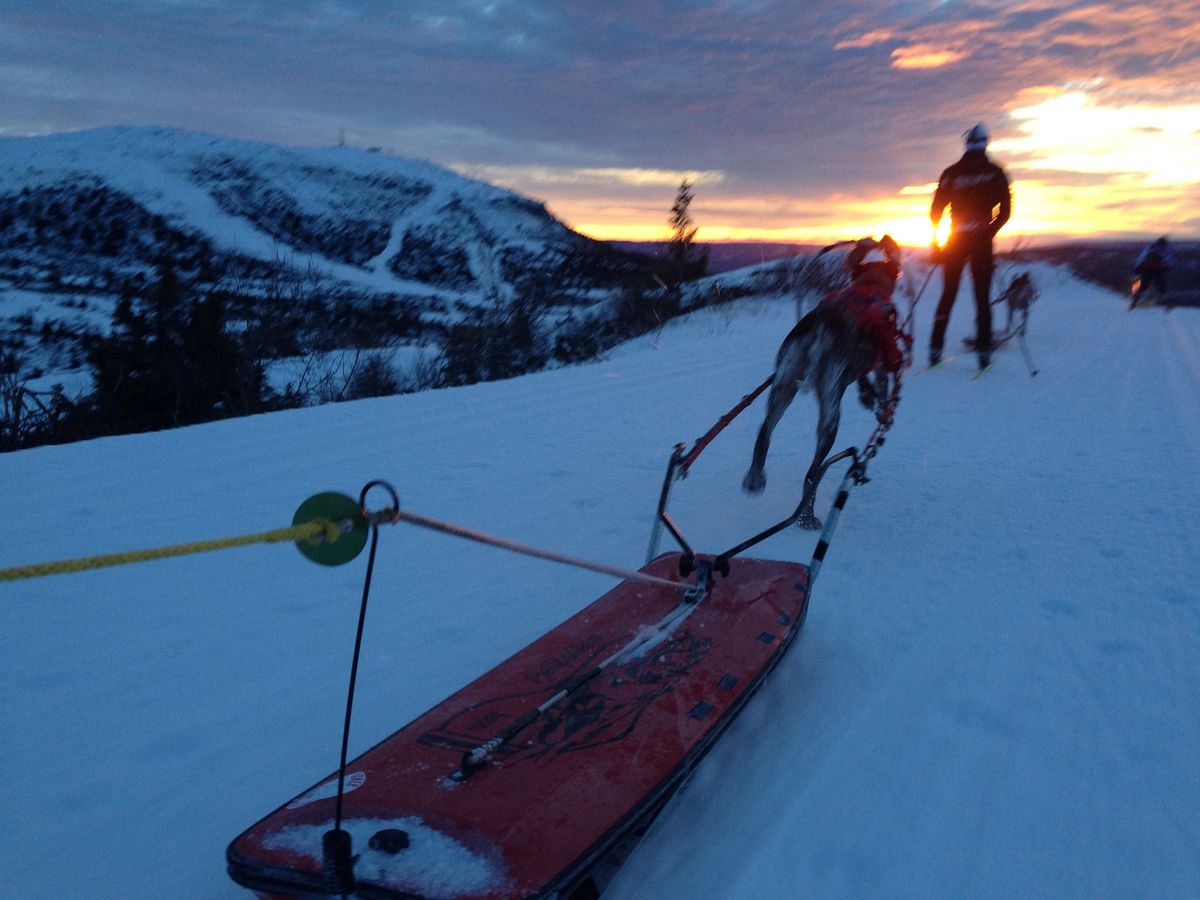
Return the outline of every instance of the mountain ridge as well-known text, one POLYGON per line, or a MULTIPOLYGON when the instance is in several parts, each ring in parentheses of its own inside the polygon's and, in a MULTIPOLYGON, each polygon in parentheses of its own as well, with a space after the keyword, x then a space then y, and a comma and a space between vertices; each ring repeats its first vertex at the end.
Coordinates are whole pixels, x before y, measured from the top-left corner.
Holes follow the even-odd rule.
POLYGON ((347 304, 393 303, 426 336, 441 333, 470 309, 503 303, 536 288, 552 307, 587 304, 645 271, 649 261, 581 235, 553 217, 541 202, 424 162, 348 147, 287 147, 170 128, 117 126, 41 137, 0 139, 0 349, 22 354, 44 370, 79 362, 67 336, 104 329, 119 297, 144 290, 164 261, 200 293, 270 296, 284 282, 347 304))
MULTIPOLYGON (((354 148, 287 147, 172 129, 119 126, 43 137, 0 139, 0 208, 10 204, 12 195, 80 184, 83 191, 100 186, 131 199, 169 224, 203 233, 217 251, 268 259, 280 249, 321 258, 337 275, 370 290, 403 292, 421 284, 462 289, 462 284, 439 285, 382 256, 389 248, 402 249, 391 233, 400 224, 416 235, 453 237, 438 215, 503 256, 506 251, 598 249, 607 246, 578 234, 553 217, 540 202, 427 163, 354 148)), ((480 272, 471 272, 466 287, 477 290, 489 288, 480 272)), ((15 235, 0 232, 6 246, 15 235)))

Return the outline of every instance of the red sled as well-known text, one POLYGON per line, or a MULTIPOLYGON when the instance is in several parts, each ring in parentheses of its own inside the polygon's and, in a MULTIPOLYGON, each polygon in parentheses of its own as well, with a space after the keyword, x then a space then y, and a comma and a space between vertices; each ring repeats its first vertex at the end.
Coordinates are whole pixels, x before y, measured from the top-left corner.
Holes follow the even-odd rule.
MULTIPOLYGON (((580 898, 597 896, 616 859, 627 851, 730 724, 786 651, 804 624, 811 570, 803 564, 732 558, 727 577, 714 576, 710 592, 698 600, 684 599, 677 589, 626 582, 346 765, 342 829, 352 837, 354 896, 366 898, 580 898), (509 728, 512 737, 468 771, 466 757, 509 728)), ((235 839, 227 850, 228 871, 235 882, 266 897, 309 897, 334 895, 323 864, 322 836, 334 828, 336 772, 274 811, 235 839)), ((660 555, 640 571, 664 579, 679 572, 680 553, 660 555)))

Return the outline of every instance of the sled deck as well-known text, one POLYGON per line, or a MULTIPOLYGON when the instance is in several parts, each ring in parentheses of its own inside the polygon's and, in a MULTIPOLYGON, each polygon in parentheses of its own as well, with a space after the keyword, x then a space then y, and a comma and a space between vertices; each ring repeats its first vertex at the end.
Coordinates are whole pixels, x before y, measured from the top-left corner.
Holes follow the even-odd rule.
MULTIPOLYGON (((810 571, 802 564, 733 558, 727 578, 715 574, 711 591, 697 603, 672 588, 625 582, 346 765, 342 829, 351 835, 356 898, 594 898, 619 860, 732 721, 786 651, 804 623, 810 571), (553 698, 566 685, 576 685, 584 683, 536 717, 476 769, 467 771, 463 757, 553 698), (648 639, 588 679, 586 675, 641 635, 648 639)), ((232 879, 264 897, 328 896, 322 861, 322 835, 334 827, 336 772, 283 805, 233 840, 226 853, 232 879)), ((660 555, 640 571, 663 578, 677 578, 680 553, 660 555)))

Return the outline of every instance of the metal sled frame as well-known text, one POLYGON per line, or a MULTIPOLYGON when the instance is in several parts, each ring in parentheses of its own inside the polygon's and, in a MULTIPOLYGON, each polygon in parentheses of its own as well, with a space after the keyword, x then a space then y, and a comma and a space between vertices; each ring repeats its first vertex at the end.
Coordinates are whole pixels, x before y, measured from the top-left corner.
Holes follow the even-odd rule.
MULTIPOLYGON (((696 554, 667 511, 672 486, 678 478, 683 477, 685 456, 682 444, 676 444, 669 460, 663 482, 648 550, 648 560, 657 556, 661 531, 664 527, 678 543, 682 551, 679 562, 680 574, 685 577, 698 566, 710 566, 712 571, 728 576, 729 560, 799 521, 805 503, 803 497, 791 515, 733 547, 712 557, 711 563, 697 563, 696 554)), ((821 465, 818 482, 832 465, 846 459, 853 460, 844 477, 822 531, 810 565, 810 586, 820 568, 839 515, 847 499, 850 485, 866 483, 865 466, 868 453, 861 457, 856 447, 851 446, 827 458, 821 465)))

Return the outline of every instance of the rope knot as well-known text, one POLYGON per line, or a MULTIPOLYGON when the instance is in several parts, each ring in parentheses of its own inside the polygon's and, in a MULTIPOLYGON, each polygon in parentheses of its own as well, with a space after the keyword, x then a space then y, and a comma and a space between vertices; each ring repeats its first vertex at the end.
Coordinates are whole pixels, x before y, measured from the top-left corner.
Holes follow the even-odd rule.
POLYGON ((342 530, 340 526, 332 520, 325 518, 318 518, 313 520, 312 524, 318 529, 310 540, 314 543, 321 544, 335 543, 342 535, 342 530))

